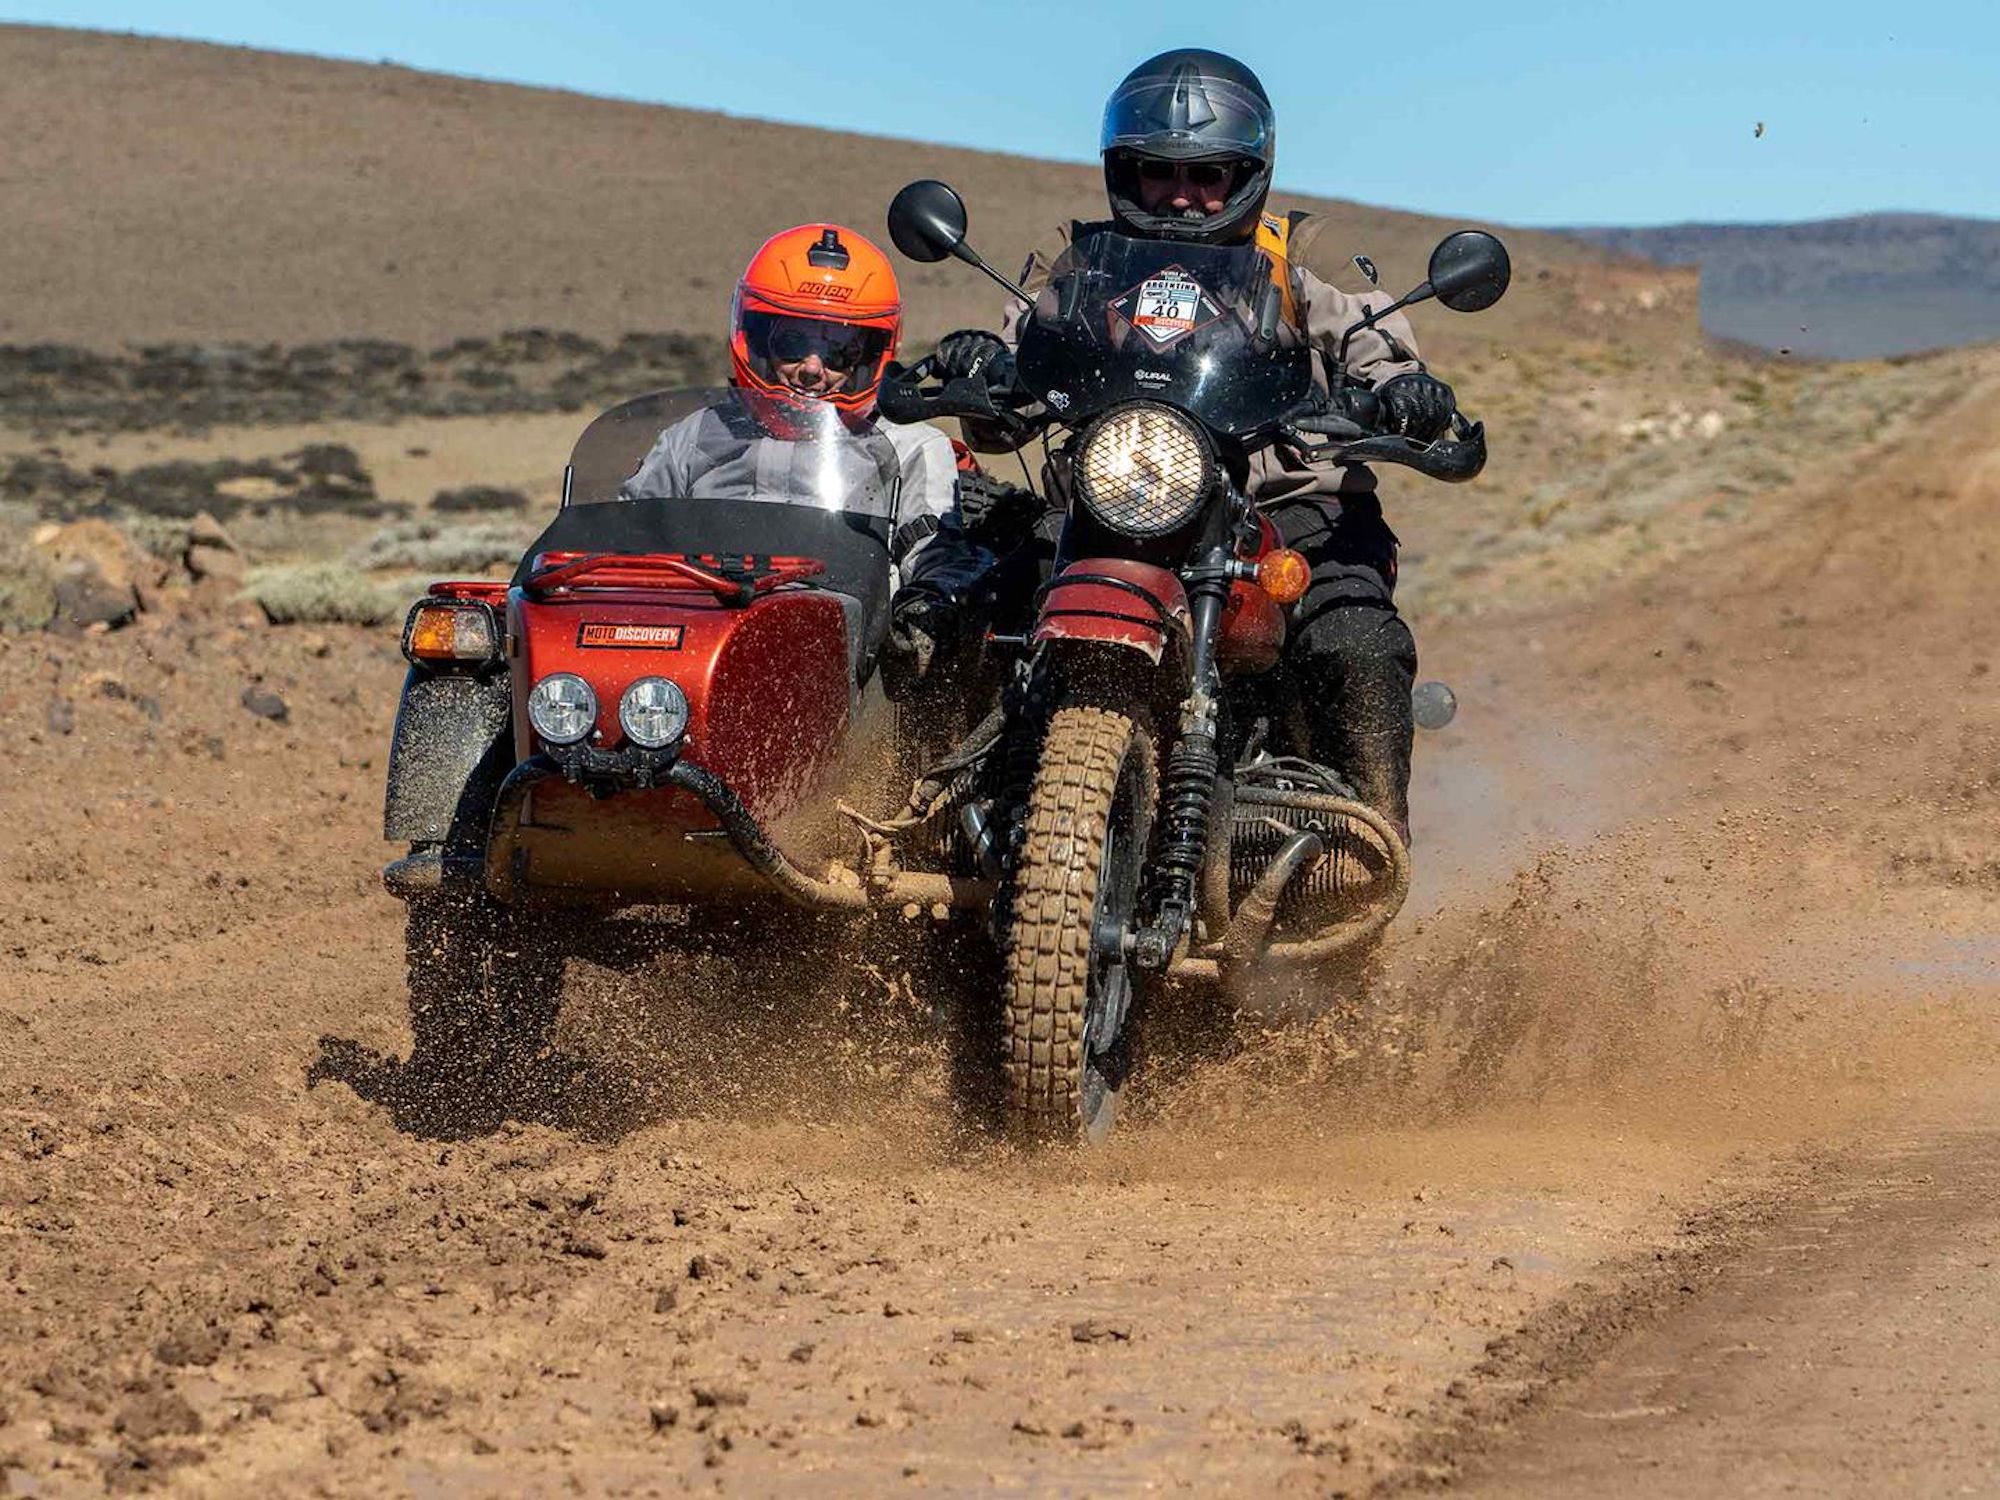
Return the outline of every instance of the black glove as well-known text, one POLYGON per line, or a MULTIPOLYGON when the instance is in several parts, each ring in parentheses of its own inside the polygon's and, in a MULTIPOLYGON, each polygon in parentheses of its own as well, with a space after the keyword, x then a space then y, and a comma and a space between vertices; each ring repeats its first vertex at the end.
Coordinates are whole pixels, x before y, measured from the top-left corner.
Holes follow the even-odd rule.
POLYGON ((947 381, 982 375, 991 391, 1013 386, 1014 377, 1014 357, 1000 338, 991 333, 979 330, 959 330, 945 336, 939 343, 933 355, 934 367, 939 377, 947 381))
POLYGON ((900 697, 909 686, 923 680, 940 658, 949 652, 958 639, 961 625, 959 608, 939 593, 921 585, 911 585, 900 592, 891 604, 891 619, 882 654, 885 685, 892 697, 900 697))
POLYGON ((1447 384, 1426 373, 1410 373, 1393 378, 1378 388, 1376 394, 1381 402, 1385 425, 1390 431, 1424 443, 1435 441, 1450 427, 1456 408, 1454 393, 1447 384))

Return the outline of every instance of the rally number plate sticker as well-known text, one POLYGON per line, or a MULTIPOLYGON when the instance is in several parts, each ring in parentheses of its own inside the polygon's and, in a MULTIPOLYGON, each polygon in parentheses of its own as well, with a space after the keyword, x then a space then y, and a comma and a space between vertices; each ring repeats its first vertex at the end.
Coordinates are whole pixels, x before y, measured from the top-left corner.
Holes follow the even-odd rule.
POLYGON ((1164 347, 1212 320, 1219 313, 1199 282, 1179 267, 1169 267, 1154 275, 1112 305, 1154 343, 1164 347))
POLYGON ((1149 280, 1140 287, 1133 323, 1158 341, 1165 342, 1195 328, 1201 300, 1200 285, 1184 275, 1167 274, 1149 280))
POLYGON ((624 649, 681 650, 683 643, 684 627, 679 624, 658 625, 630 623, 587 622, 580 625, 578 645, 584 648, 620 648, 624 649))

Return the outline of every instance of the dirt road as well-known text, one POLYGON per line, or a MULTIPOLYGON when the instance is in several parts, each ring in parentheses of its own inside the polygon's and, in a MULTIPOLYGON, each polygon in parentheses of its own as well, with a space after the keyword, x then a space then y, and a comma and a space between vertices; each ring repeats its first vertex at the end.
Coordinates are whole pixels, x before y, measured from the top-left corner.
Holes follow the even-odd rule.
MULTIPOLYGON (((1466 1466, 1459 1490, 1474 1497, 1623 1495, 1990 1495, 2000 1483, 2000 1324, 1994 1267, 2000 1252, 2000 1142, 1989 1128, 1953 1132, 1934 1120, 1929 1131, 1878 1141, 1810 1175, 1807 1190, 1764 1214, 1710 1263, 1676 1266, 1661 1321, 1621 1344, 1579 1379, 1552 1392, 1539 1412, 1466 1466)), ((1494 1427, 1474 1419, 1456 1435, 1459 1450, 1475 1452, 1494 1427)), ((1971 1113, 1991 1122, 1994 1100, 1965 1101, 1971 1113)))
POLYGON ((1664 1458, 1682 1493, 1808 1476, 1850 1492, 1986 1482, 1991 1299, 1994 940, 2000 715, 1990 692, 1989 554, 2000 535, 2000 382, 1990 382, 1848 488, 1769 502, 1709 556, 1570 604, 1426 633, 1426 666, 1460 685, 1466 713, 1425 751, 1419 829, 1425 883, 1382 991, 1368 1007, 1156 1069, 1141 1117, 1101 1156, 1017 1157, 957 1129, 911 986, 885 973, 848 1016, 813 1015, 811 995, 751 995, 663 958, 626 971, 578 966, 563 1031, 588 1080, 564 1114, 450 1140, 399 1127, 400 912, 375 883, 381 759, 401 665, 387 637, 152 619, 114 637, 0 639, 7 865, 0 881, 0 1470, 14 1493, 613 1493, 966 1490, 1362 1493, 1466 1473, 1498 1494, 1593 1487, 1630 1452, 1664 1458), (1918 1127, 1949 1080, 1959 1137, 1918 1127), (286 698, 283 722, 242 706, 253 682, 286 698), (1869 1155, 1885 1117, 1904 1120, 1901 1155, 1869 1155))

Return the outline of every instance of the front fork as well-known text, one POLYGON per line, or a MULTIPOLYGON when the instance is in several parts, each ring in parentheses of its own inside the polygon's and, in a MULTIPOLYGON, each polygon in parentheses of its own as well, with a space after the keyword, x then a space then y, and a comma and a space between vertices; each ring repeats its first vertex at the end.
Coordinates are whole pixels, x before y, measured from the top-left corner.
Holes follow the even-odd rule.
POLYGON ((1153 920, 1133 934, 1132 957, 1141 969, 1158 972, 1168 967, 1191 929, 1201 876, 1207 861, 1216 784, 1221 768, 1220 731, 1221 678, 1217 660, 1218 637, 1234 574, 1230 547, 1219 545, 1205 550, 1200 560, 1181 575, 1188 592, 1191 632, 1191 690, 1181 709, 1178 730, 1162 775, 1159 854, 1156 867, 1158 900, 1153 920))

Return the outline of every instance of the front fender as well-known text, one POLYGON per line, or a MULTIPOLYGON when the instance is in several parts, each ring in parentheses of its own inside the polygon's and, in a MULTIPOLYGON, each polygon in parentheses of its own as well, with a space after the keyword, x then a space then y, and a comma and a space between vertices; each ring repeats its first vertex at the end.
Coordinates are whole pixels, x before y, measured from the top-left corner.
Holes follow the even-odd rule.
POLYGON ((1031 640, 1037 645, 1065 641, 1122 647, 1142 652, 1155 667, 1161 663, 1170 636, 1185 644, 1191 633, 1191 616, 1184 587, 1174 572, 1128 559, 1084 559, 1068 565, 1044 588, 1031 640))
POLYGON ((510 682, 505 671, 477 675, 412 668, 407 677, 395 724, 385 795, 384 837, 393 841, 484 846, 494 796, 513 761, 510 682))

